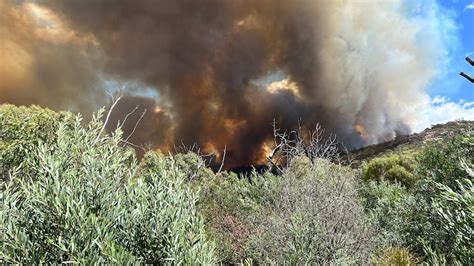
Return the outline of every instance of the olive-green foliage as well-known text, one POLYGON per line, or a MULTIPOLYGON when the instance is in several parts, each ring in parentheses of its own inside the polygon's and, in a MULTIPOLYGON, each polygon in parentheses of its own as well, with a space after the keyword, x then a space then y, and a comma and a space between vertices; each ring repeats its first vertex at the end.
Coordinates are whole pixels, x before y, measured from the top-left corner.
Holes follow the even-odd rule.
POLYGON ((418 261, 407 249, 403 248, 389 248, 385 250, 384 249, 382 256, 381 256, 375 261, 375 265, 385 266, 386 265, 395 265, 406 266, 417 265, 418 261))
POLYGON ((177 165, 184 173, 187 173, 186 179, 187 181, 198 180, 208 179, 214 177, 214 173, 210 168, 206 167, 206 162, 199 156, 193 152, 186 153, 180 153, 175 155, 174 158, 177 165))
POLYGON ((436 198, 433 204, 437 218, 442 226, 442 230, 450 234, 453 248, 451 256, 457 261, 466 265, 472 265, 474 261, 474 188, 472 180, 474 175, 470 175, 471 180, 467 178, 458 181, 458 190, 456 191, 445 185, 438 184, 438 188, 441 192, 440 196, 436 198))
POLYGON ((468 131, 465 135, 438 142, 425 149, 420 158, 419 175, 424 178, 416 186, 414 191, 417 203, 416 207, 421 219, 414 221, 421 226, 412 231, 412 236, 419 241, 413 244, 417 251, 421 250, 428 259, 434 254, 444 257, 448 263, 474 264, 473 244, 474 208, 474 196, 472 184, 473 177, 470 168, 474 163, 474 136, 472 131, 468 131), (433 251, 427 253, 427 249, 433 251))
POLYGON ((370 161, 363 166, 363 178, 367 181, 371 180, 375 181, 379 181, 382 179, 388 180, 392 182, 397 182, 407 187, 412 187, 417 180, 417 176, 413 173, 416 167, 416 161, 413 154, 409 153, 403 154, 394 154, 376 158, 370 161))
POLYGON ((29 151, 21 167, 29 170, 17 172, 5 185, 5 190, 0 192, 1 205, 0 214, 0 257, 3 262, 31 264, 44 263, 131 263, 135 262, 188 264, 195 263, 209 264, 214 262, 213 246, 205 234, 203 220, 195 211, 196 195, 183 183, 187 173, 182 172, 172 159, 155 153, 147 154, 142 163, 138 166, 133 151, 122 147, 120 132, 116 132, 111 136, 100 134, 102 126, 100 113, 87 127, 81 126, 81 117, 59 123, 55 143, 40 143, 29 151))
POLYGON ((252 261, 256 263, 323 263, 368 262, 372 243, 371 226, 364 213, 362 205, 357 194, 357 184, 354 172, 349 168, 321 160, 313 162, 305 156, 292 160, 291 166, 280 176, 275 176, 269 173, 260 174, 254 173, 247 176, 238 177, 233 174, 221 173, 213 178, 194 180, 192 184, 200 186, 200 200, 198 204, 199 209, 207 219, 208 231, 217 242, 219 258, 222 263, 237 263, 243 261, 252 261))
POLYGON ((275 193, 271 200, 267 202, 262 201, 260 210, 257 214, 256 225, 252 230, 251 239, 247 249, 247 254, 255 261, 261 263, 270 263, 283 262, 291 264, 328 264, 365 263, 369 261, 369 257, 372 250, 372 238, 370 221, 366 217, 357 192, 357 184, 354 172, 350 168, 332 163, 322 159, 317 159, 313 162, 304 157, 294 158, 289 166, 275 184, 275 193), (308 167, 307 171, 301 171, 301 167, 308 167))
POLYGON ((276 177, 268 173, 261 175, 254 172, 248 176, 239 177, 233 173, 223 172, 209 178, 197 179, 193 181, 193 186, 198 186, 200 198, 198 205, 199 210, 206 219, 207 228, 209 233, 216 242, 217 246, 217 251, 220 261, 226 263, 237 263, 245 258, 244 252, 251 233, 252 226, 255 224, 255 217, 260 211, 262 202, 270 201, 275 194, 273 192, 276 177))
POLYGON ((474 139, 471 131, 467 131, 464 135, 438 141, 430 144, 420 152, 413 173, 420 178, 415 184, 407 187, 389 183, 383 179, 377 182, 366 182, 361 191, 365 204, 366 210, 377 225, 377 229, 380 234, 379 244, 381 248, 390 247, 405 247, 428 264, 445 262, 449 264, 464 264, 469 265, 474 263, 473 244, 474 206, 472 182, 473 178, 469 165, 473 164, 474 139))
POLYGON ((425 180, 429 180, 446 185, 454 189, 457 187, 457 181, 468 176, 465 169, 461 167, 460 160, 464 160, 469 165, 474 165, 474 131, 470 130, 463 135, 439 141, 428 146, 418 158, 419 166, 417 169, 417 174, 425 180))
POLYGON ((49 143, 53 143, 56 139, 56 132, 58 127, 58 123, 66 117, 66 113, 57 113, 48 109, 44 109, 36 106, 26 107, 17 107, 13 105, 6 104, 0 106, 0 182, 7 179, 8 175, 8 171, 18 167, 23 161, 37 146, 40 142, 49 143))
POLYGON ((411 237, 408 232, 408 228, 412 227, 411 218, 415 214, 412 207, 416 204, 414 196, 402 185, 384 180, 378 182, 374 181, 369 181, 362 185, 359 192, 363 199, 363 203, 368 214, 376 228, 378 244, 378 249, 383 249, 386 247, 397 247, 406 246, 408 241, 411 237))

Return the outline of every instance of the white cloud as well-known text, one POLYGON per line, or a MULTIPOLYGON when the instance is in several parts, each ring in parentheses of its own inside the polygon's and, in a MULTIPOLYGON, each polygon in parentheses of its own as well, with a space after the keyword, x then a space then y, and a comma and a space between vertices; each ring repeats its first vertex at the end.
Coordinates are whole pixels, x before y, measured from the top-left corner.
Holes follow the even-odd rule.
POLYGON ((440 96, 435 97, 430 99, 426 99, 422 105, 418 106, 420 111, 418 115, 412 125, 415 132, 419 132, 432 125, 461 119, 466 120, 474 120, 474 102, 467 102, 462 100, 458 102, 454 102, 444 97, 440 96))
POLYGON ((473 10, 474 8, 474 2, 470 4, 469 3, 466 7, 465 5, 464 11, 469 10, 473 10))

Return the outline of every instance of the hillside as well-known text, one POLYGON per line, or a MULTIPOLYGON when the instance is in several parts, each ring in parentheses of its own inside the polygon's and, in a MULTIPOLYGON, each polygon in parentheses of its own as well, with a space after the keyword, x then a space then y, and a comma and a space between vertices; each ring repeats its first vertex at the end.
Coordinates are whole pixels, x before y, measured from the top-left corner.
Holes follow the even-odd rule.
POLYGON ((349 157, 352 161, 352 166, 357 167, 364 161, 377 157, 395 152, 411 150, 417 149, 432 141, 443 139, 461 134, 474 127, 474 121, 452 121, 447 123, 434 125, 432 127, 428 128, 421 132, 408 135, 401 135, 392 140, 385 142, 361 148, 350 152, 349 157))

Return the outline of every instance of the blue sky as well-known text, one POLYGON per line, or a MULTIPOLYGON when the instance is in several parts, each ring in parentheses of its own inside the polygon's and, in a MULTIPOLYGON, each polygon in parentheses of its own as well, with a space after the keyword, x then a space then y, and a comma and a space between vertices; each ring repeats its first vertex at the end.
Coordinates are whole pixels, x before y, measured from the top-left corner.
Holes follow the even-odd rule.
POLYGON ((474 0, 438 0, 438 4, 445 9, 441 11, 448 16, 455 26, 455 30, 451 33, 455 35, 449 42, 444 44, 449 54, 449 64, 446 69, 429 89, 428 92, 432 97, 439 96, 443 96, 455 102, 463 101, 470 102, 474 102, 474 85, 470 83, 458 75, 461 70, 474 76, 474 67, 471 67, 464 59, 467 54, 474 59, 474 0))

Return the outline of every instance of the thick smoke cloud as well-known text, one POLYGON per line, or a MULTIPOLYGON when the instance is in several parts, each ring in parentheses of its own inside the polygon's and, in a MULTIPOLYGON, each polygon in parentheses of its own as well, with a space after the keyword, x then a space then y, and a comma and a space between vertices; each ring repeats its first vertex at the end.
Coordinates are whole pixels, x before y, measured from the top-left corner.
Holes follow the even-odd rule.
MULTIPOLYGON (((34 103, 59 108, 90 112, 107 101, 104 90, 111 81, 140 83, 130 88, 114 115, 118 121, 138 105, 148 110, 131 141, 138 144, 149 142, 154 148, 169 149, 175 143, 197 143, 208 151, 218 151, 228 146, 228 167, 259 162, 272 135, 271 124, 274 118, 282 128, 295 128, 300 118, 307 127, 318 121, 330 131, 335 133, 351 148, 388 139, 399 133, 408 133, 419 102, 426 99, 425 89, 436 72, 436 68, 427 67, 443 55, 427 28, 431 30, 428 16, 412 12, 420 12, 419 8, 404 1, 250 0, 129 0, 90 0, 64 1, 58 0, 27 2, 2 0, 0 15, 3 62, 0 69, 0 101, 21 104, 34 103)), ((133 131, 134 119, 128 119, 124 131, 133 131)))

